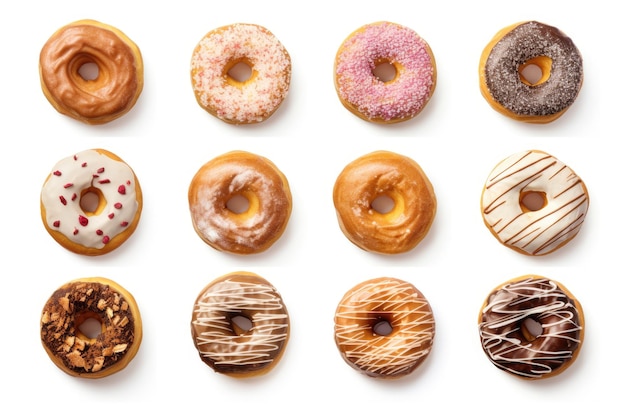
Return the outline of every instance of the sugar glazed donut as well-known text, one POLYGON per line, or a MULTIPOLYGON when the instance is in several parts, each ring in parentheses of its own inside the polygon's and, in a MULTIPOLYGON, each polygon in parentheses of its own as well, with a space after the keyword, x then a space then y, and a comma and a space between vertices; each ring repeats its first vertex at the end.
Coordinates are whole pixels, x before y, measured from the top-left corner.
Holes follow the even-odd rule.
POLYGON ((580 304, 562 284, 541 276, 527 275, 506 282, 492 291, 487 298, 479 314, 479 333, 482 347, 488 358, 496 367, 516 376, 527 379, 538 379, 556 376, 573 364, 581 349, 584 335, 584 315, 580 304))
POLYGON ((125 368, 135 356, 139 349, 142 339, 142 321, 136 301, 130 293, 114 281, 106 278, 94 277, 70 281, 55 291, 45 304, 41 317, 40 330, 42 344, 54 364, 69 375, 93 379, 109 376, 125 368), (81 329, 88 319, 97 320, 101 325, 101 331, 96 335, 87 335, 81 329))
POLYGON ((334 66, 334 77, 336 90, 342 104, 355 115, 367 121, 379 123, 392 123, 406 121, 418 115, 425 107, 435 90, 437 73, 434 56, 427 42, 411 29, 394 23, 381 21, 363 26, 352 33, 341 45, 336 55, 334 66), (377 68, 383 64, 393 66, 391 77, 380 77, 375 74, 377 68))
POLYGON ((493 235, 504 245, 526 255, 545 255, 553 252, 567 243, 576 236, 581 228, 588 209, 589 197, 585 184, 570 168, 554 157, 542 151, 531 150, 514 154, 499 163, 490 174, 483 189, 481 201, 481 209, 484 222, 493 235))
POLYGON ((286 49, 270 31, 259 25, 241 23, 221 27, 211 31, 203 37, 193 52, 191 63, 191 76, 193 91, 200 106, 211 114, 226 122, 234 124, 248 124, 262 122, 271 116, 280 106, 288 93, 291 77, 291 59, 286 49), (252 71, 248 79, 230 71, 239 64, 246 66, 252 71))
POLYGON ((479 68, 480 89, 487 102, 497 111, 512 119, 534 123, 547 123, 556 120, 572 105, 578 95, 583 83, 583 60, 573 41, 557 28, 533 21, 527 21, 503 28, 486 47, 481 56, 479 68), (525 71, 531 64, 541 71, 539 77, 527 77, 525 71))
POLYGON ((74 253, 93 256, 106 254, 117 248, 133 234, 139 222, 143 205, 142 191, 134 171, 118 156, 106 150, 100 149, 90 149, 75 154, 61 160, 53 167, 42 188, 40 199, 41 215, 46 230, 60 245, 74 253))
POLYGON ((218 373, 239 378, 258 376, 266 374, 278 364, 286 348, 290 333, 290 323, 287 309, 280 295, 272 284, 263 278, 253 273, 240 271, 219 277, 204 288, 195 301, 191 323, 193 341, 203 362, 218 373))
POLYGON ((143 63, 140 51, 136 44, 117 28, 92 20, 80 20, 63 27, 55 32, 44 45, 40 53, 39 66, 41 86, 45 96, 58 112, 89 124, 104 124, 123 116, 135 105, 143 88, 143 63), (90 65, 95 65, 96 71, 85 71, 90 65))
POLYGON ((435 319, 429 303, 420 291, 411 284, 396 278, 383 277, 365 281, 357 285, 346 293, 337 307, 335 317, 335 341, 343 359, 353 368, 370 377, 392 379, 405 376, 413 372, 426 358, 431 350, 435 334, 435 319))
POLYGON ((189 205, 193 226, 199 237, 206 243, 215 249, 231 253, 245 255, 263 252, 273 245, 284 233, 292 211, 292 198, 287 178, 268 158, 244 151, 233 151, 221 155, 204 164, 193 177, 188 192, 189 205), (243 204, 232 204, 243 199, 243 204))
POLYGON ((333 192, 334 203, 340 228, 347 238, 357 246, 365 250, 385 254, 395 254, 407 252, 417 246, 427 234, 433 222, 436 213, 437 203, 433 187, 425 173, 415 161, 403 155, 387 151, 376 151, 360 157, 348 164, 337 177, 333 192), (383 198, 389 199, 394 206, 388 211, 377 209, 376 202, 383 198))

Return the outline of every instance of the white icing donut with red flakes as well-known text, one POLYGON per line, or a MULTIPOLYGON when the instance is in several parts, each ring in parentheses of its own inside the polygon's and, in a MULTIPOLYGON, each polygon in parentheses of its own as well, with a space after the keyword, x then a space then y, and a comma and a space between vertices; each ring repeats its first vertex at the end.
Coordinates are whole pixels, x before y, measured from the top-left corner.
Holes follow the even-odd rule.
POLYGON ((41 196, 41 214, 44 225, 53 238, 65 248, 76 253, 88 255, 98 255, 107 253, 120 246, 135 230, 142 210, 142 195, 140 186, 132 169, 116 155, 108 151, 100 149, 89 149, 63 159, 56 164, 42 187, 41 196))

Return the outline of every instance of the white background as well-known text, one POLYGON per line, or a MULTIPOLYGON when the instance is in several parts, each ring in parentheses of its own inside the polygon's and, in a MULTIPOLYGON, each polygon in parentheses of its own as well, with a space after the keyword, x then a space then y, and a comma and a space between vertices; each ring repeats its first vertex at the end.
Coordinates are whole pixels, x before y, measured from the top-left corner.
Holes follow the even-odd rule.
POLYGON ((0 11, 0 69, 1 289, 0 410, 35 411, 52 415, 73 415, 78 407, 103 415, 124 412, 146 415, 161 412, 288 416, 329 412, 371 415, 458 415, 504 409, 510 415, 566 409, 577 415, 598 409, 615 410, 623 390, 623 251, 624 164, 622 155, 624 99, 623 23, 610 1, 596 1, 585 9, 570 1, 483 2, 343 1, 334 4, 260 1, 89 2, 60 0, 53 2, 4 2, 0 11), (519 380, 493 367, 480 348, 476 323, 480 306, 491 289, 509 278, 530 273, 548 276, 566 285, 582 303, 586 319, 585 340, 577 362, 557 378, 531 382, 519 380), (570 166, 583 178, 590 192, 590 210, 581 232, 572 242, 554 254, 539 258, 523 256, 498 244, 481 221, 479 199, 485 178, 498 161, 515 152, 534 148, 549 152, 570 166), (87 126, 57 113, 44 97, 39 84, 38 53, 49 36, 61 26, 82 18, 96 19, 120 28, 141 47, 145 66, 145 87, 137 104, 128 115, 105 126, 87 126), (137 232, 112 254, 94 258, 82 257, 64 250, 46 233, 40 219, 38 192, 55 162, 78 151, 101 146, 121 156, 136 171, 144 192, 144 210, 137 232), (200 166, 221 153, 238 148, 255 152, 272 159, 290 180, 294 211, 285 234, 268 252, 243 258, 218 252, 203 243, 192 228, 186 198, 190 180, 200 166), (584 58, 585 82, 577 101, 563 117, 548 125, 529 125, 507 119, 489 108, 478 89, 478 61, 483 48, 499 28, 530 18, 557 26, 573 38, 584 58), (413 252, 399 256, 377 256, 352 246, 338 228, 331 193, 337 174, 350 161, 377 148, 406 154, 421 164, 434 186, 440 206, 430 234, 413 252), (343 108, 334 91, 332 69, 336 49, 352 30, 380 19, 413 27, 434 49, 439 79, 433 99, 416 119, 386 127, 362 121, 343 108), (280 365, 264 377, 239 381, 215 373, 200 360, 191 340, 189 325, 193 303, 199 291, 215 277, 237 270, 254 271, 272 282, 281 293, 291 313, 291 339, 280 365), (48 358, 39 340, 39 314, 52 291, 71 279, 101 275, 117 281, 136 297, 143 317, 144 339, 137 356, 124 371, 102 380, 83 380, 63 374, 48 358), (344 364, 333 342, 333 314, 339 300, 348 289, 366 279, 387 275, 411 281, 427 296, 435 313, 437 330, 433 351, 425 363, 409 377, 395 381, 380 381, 363 376, 344 364), (274 32, 292 55, 293 75, 289 95, 280 110, 265 123, 252 126, 230 126, 204 112, 194 100, 189 77, 190 53, 203 35, 214 27, 237 22, 259 23, 274 32))

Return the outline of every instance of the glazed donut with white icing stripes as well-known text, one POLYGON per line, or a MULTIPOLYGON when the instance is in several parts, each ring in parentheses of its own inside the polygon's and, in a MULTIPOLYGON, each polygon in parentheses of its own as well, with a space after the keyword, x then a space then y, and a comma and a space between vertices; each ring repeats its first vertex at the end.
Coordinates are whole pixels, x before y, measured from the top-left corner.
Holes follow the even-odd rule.
POLYGON ((290 321, 286 306, 278 292, 272 284, 258 275, 248 272, 235 272, 217 278, 202 290, 195 301, 192 315, 191 326, 193 341, 202 361, 218 373, 239 378, 264 375, 275 367, 281 358, 287 345, 290 333, 290 321))
POLYGON ((435 334, 435 319, 429 303, 422 293, 410 283, 396 278, 383 277, 365 281, 357 285, 347 292, 338 305, 335 315, 335 340, 342 357, 350 366, 369 377, 387 379, 396 379, 412 373, 426 358, 431 350, 435 334))
POLYGON ((526 275, 507 281, 492 291, 487 298, 479 314, 479 332, 482 348, 491 362, 497 367, 513 375, 527 379, 537 379, 555 376, 567 369, 574 362, 580 351, 584 336, 584 317, 582 307, 575 297, 560 283, 541 276, 526 275))
POLYGON ((90 256, 106 254, 117 248, 133 234, 139 222, 143 205, 142 191, 134 171, 118 156, 106 150, 100 149, 90 149, 75 154, 61 160, 53 167, 42 188, 41 195, 41 216, 46 230, 60 245, 73 252, 90 256))
POLYGON ((586 186, 573 170, 554 157, 542 151, 530 150, 514 154, 503 160, 493 169, 486 182, 482 193, 481 204, 482 216, 487 227, 498 240, 506 246, 526 255, 546 255, 560 248, 576 236, 581 228, 589 206, 589 198, 586 186))

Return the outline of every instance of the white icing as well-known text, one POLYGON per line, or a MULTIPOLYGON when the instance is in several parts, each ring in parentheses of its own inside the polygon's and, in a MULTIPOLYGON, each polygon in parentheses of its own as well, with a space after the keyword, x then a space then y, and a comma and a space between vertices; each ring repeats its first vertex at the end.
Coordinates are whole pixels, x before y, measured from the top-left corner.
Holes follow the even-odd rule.
POLYGON ((128 165, 123 162, 114 160, 94 150, 86 150, 57 162, 41 190, 41 200, 46 212, 46 223, 48 227, 61 233, 73 242, 88 248, 102 249, 113 238, 128 228, 134 218, 139 206, 136 197, 134 173, 128 165), (80 205, 81 193, 92 188, 99 189, 106 201, 106 205, 99 215, 88 215, 80 205))
POLYGON ((503 244, 516 248, 530 255, 542 255, 552 252, 575 236, 581 227, 588 208, 588 196, 583 181, 567 166, 552 156, 540 151, 525 151, 513 155, 498 164, 489 176, 482 197, 482 212, 485 222, 503 244), (548 203, 540 210, 524 212, 520 203, 521 195, 528 192, 544 192, 548 203))

